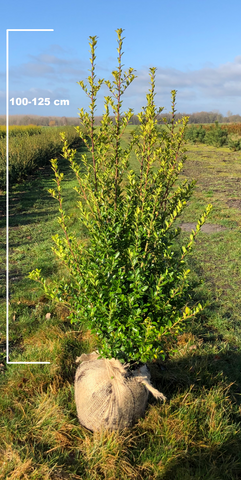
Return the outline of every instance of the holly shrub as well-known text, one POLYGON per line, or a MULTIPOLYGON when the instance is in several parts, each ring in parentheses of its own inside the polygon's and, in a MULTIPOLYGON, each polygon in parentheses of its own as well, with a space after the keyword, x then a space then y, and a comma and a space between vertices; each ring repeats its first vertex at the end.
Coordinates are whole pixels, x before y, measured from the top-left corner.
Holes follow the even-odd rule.
POLYGON ((184 135, 188 117, 175 121, 175 106, 176 90, 172 91, 172 117, 169 124, 165 118, 165 128, 159 129, 158 117, 163 108, 156 108, 154 101, 155 79, 156 68, 150 68, 150 89, 146 97, 147 103, 138 116, 140 127, 134 130, 127 148, 121 147, 121 137, 133 115, 132 109, 122 114, 122 95, 135 78, 133 67, 124 72, 121 64, 123 39, 122 29, 118 29, 118 68, 112 72, 113 81, 105 81, 110 93, 105 99, 105 111, 99 128, 94 126, 94 114, 97 94, 105 80, 96 81, 95 66, 97 36, 90 37, 91 59, 91 74, 88 78, 89 90, 82 80, 78 83, 90 98, 90 114, 80 109, 81 126, 88 132, 88 139, 81 128, 76 127, 90 152, 92 161, 82 154, 82 164, 85 168, 85 173, 81 172, 81 167, 75 160, 75 150, 69 148, 63 133, 63 157, 68 159, 77 179, 79 221, 87 233, 87 241, 69 233, 68 218, 63 209, 62 186, 63 174, 58 171, 57 159, 51 160, 57 187, 49 192, 59 201, 60 223, 64 235, 54 235, 55 253, 68 269, 69 275, 58 282, 49 283, 41 277, 41 271, 37 269, 29 274, 31 278, 41 282, 47 294, 59 302, 63 302, 70 308, 70 320, 81 327, 84 323, 99 339, 99 357, 117 358, 122 362, 144 362, 165 357, 167 336, 176 337, 185 325, 186 321, 197 314, 203 307, 199 304, 190 309, 187 304, 189 288, 186 258, 191 251, 197 234, 212 208, 208 205, 190 236, 190 241, 179 249, 174 248, 181 230, 173 226, 192 194, 195 182, 177 182, 185 160, 184 135), (134 172, 130 167, 129 157, 133 150, 139 163, 139 172, 134 172), (114 113, 114 119, 110 117, 110 107, 114 113))

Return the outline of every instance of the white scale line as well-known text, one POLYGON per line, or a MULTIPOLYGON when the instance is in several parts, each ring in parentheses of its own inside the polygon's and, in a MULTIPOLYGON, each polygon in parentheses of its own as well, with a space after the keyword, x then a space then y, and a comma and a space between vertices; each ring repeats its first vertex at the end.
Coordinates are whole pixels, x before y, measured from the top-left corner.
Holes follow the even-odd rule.
POLYGON ((6 32, 6 364, 50 364, 50 362, 10 362, 9 359, 9 301, 9 32, 14 31, 16 32, 25 31, 23 32, 31 31, 29 32, 38 31, 54 31, 54 29, 7 29, 6 32))

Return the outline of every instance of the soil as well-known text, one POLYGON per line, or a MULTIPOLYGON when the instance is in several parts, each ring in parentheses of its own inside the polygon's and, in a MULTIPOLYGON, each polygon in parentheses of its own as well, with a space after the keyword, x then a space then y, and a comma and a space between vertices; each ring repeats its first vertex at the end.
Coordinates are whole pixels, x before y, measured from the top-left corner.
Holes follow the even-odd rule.
POLYGON ((226 202, 229 207, 232 208, 241 209, 241 200, 237 199, 228 199, 228 201, 226 202))
MULTIPOLYGON (((226 227, 219 225, 215 224, 211 224, 205 223, 201 228, 201 232, 209 234, 219 232, 227 229, 226 227)), ((180 226, 181 229, 185 231, 190 232, 193 230, 196 230, 196 223, 182 223, 180 226)))

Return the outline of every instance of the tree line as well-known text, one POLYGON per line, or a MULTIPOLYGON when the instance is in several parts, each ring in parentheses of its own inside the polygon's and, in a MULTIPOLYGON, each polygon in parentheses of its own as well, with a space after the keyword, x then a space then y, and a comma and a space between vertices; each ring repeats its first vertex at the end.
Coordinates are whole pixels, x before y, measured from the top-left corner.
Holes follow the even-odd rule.
MULTIPOLYGON (((53 126, 63 126, 72 125, 76 126, 81 124, 78 117, 68 117, 64 116, 60 117, 56 116, 21 115, 9 115, 9 125, 24 125, 53 126)), ((176 120, 180 119, 184 116, 189 116, 189 124, 197 124, 214 123, 217 121, 220 123, 241 123, 241 116, 237 114, 235 116, 230 112, 228 112, 226 117, 220 113, 215 111, 207 112, 204 111, 200 112, 196 112, 191 114, 185 113, 176 113, 176 120)), ((159 115, 159 123, 162 124, 164 116, 169 122, 171 119, 171 113, 163 114, 163 113, 159 115)), ((139 121, 137 116, 134 114, 130 122, 131 125, 139 125, 139 121)), ((0 119, 0 125, 6 125, 6 116, 1 114, 0 119)), ((101 120, 103 116, 95 116, 95 124, 100 125, 101 120)))

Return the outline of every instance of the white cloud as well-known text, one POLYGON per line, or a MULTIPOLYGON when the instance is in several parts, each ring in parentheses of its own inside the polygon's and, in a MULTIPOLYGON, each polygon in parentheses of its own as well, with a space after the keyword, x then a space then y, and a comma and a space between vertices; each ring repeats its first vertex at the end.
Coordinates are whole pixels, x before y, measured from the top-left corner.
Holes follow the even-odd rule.
MULTIPOLYGON (((171 90, 177 90, 177 107, 178 111, 188 112, 219 109, 224 115, 228 109, 241 114, 241 54, 232 61, 217 65, 207 61, 200 69, 194 70, 189 62, 184 70, 168 67, 157 67, 156 76, 156 103, 170 110, 171 100, 171 90)), ((76 104, 88 105, 88 99, 79 87, 79 96, 76 92, 76 83, 80 80, 86 81, 86 77, 91 74, 88 70, 90 66, 89 61, 83 61, 73 57, 58 45, 52 45, 48 50, 30 58, 29 62, 10 69, 10 86, 20 93, 20 87, 27 92, 25 96, 29 96, 26 85, 34 80, 35 85, 39 78, 39 86, 44 84, 43 93, 38 93, 34 96, 46 96, 50 90, 57 99, 60 95, 61 89, 63 87, 62 95, 66 96, 69 92, 76 96, 76 104)), ((138 76, 125 92, 124 97, 123 109, 130 107, 137 113, 146 102, 146 95, 150 86, 149 66, 145 65, 133 73, 138 76)), ((96 71, 97 78, 102 77, 112 80, 111 71, 114 67, 114 59, 110 58, 97 64, 96 71)), ((98 105, 103 105, 103 97, 108 94, 107 87, 101 88, 98 105)), ((105 108, 101 108, 96 114, 101 114, 105 108)), ((37 88, 35 92, 41 92, 37 88)))
MULTIPOLYGON (((177 97, 178 111, 187 111, 191 112, 199 110, 204 110, 204 106, 210 111, 214 108, 218 108, 224 112, 222 105, 226 107, 231 102, 233 110, 241 112, 241 56, 237 56, 233 62, 228 62, 219 66, 207 65, 198 70, 189 70, 184 71, 172 68, 168 68, 158 67, 156 73, 156 99, 160 105, 164 104, 169 106, 171 101, 171 97, 170 93, 172 89, 178 90, 177 97)), ((145 94, 150 87, 150 78, 148 73, 149 69, 146 65, 141 70, 137 71, 137 78, 126 93, 125 96, 135 98, 139 104, 140 95, 145 94)))

